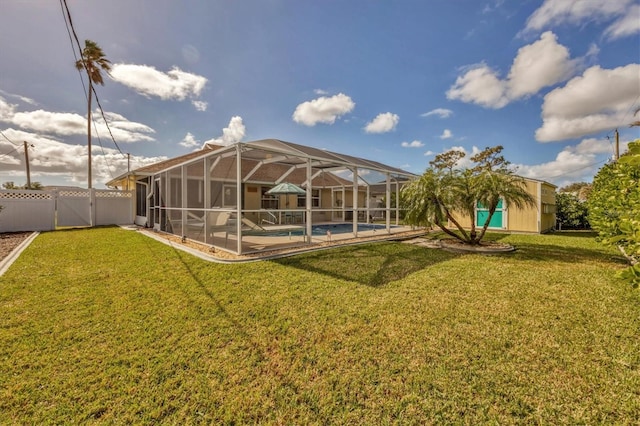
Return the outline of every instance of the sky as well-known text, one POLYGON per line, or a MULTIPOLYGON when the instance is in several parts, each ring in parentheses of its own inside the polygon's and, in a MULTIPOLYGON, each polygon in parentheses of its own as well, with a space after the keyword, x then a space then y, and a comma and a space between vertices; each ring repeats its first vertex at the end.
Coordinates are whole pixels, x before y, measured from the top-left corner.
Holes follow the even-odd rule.
MULTIPOLYGON (((640 117, 640 56, 640 0, 248 0, 240 1, 222 0, 65 0, 81 47, 87 38, 97 43, 111 62, 111 71, 96 89, 103 112, 93 103, 95 127, 92 148, 93 187, 103 188, 108 181, 126 171, 199 149, 207 142, 227 144, 273 138, 370 159, 417 174, 423 173, 435 155, 453 149, 465 151, 467 158, 486 147, 503 145, 503 154, 520 175, 561 185, 593 179, 595 172, 614 156, 615 130, 619 131, 621 152, 628 142, 640 137, 640 128, 628 125, 640 117)), ((74 68, 80 52, 68 25, 63 0, 1 0, 0 5, 0 182, 26 183, 24 141, 28 142, 31 180, 47 185, 87 186, 86 76, 74 68)))

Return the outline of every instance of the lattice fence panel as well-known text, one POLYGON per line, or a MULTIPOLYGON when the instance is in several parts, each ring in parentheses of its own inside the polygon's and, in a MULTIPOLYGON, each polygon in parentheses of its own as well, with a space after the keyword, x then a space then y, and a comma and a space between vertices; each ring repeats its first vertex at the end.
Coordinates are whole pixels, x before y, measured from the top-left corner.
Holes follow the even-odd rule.
POLYGON ((0 211, 0 232, 46 231, 55 229, 55 196, 51 192, 41 191, 5 190, 0 190, 0 206, 2 206, 2 211, 0 211))

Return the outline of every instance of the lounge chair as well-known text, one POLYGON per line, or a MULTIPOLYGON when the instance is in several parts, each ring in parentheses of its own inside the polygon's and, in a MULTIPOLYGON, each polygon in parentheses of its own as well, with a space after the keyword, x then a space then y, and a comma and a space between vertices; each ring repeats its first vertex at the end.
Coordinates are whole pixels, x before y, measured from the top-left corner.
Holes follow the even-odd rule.
POLYGON ((206 213, 207 220, 207 224, 206 224, 208 232, 207 231, 208 236, 213 237, 216 232, 225 232, 225 245, 228 240, 228 236, 229 232, 232 228, 232 225, 229 224, 229 220, 231 216, 230 212, 223 211, 219 212, 210 211, 206 213))
POLYGON ((242 223, 251 230, 258 231, 265 231, 265 228, 257 224, 249 219, 245 217, 242 217, 242 223))

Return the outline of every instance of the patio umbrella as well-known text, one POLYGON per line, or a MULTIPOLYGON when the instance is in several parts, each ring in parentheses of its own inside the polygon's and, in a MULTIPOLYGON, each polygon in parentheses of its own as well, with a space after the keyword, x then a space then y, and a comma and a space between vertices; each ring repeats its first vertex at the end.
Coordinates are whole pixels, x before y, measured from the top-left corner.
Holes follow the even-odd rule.
MULTIPOLYGON (((306 191, 295 184, 291 183, 284 182, 277 185, 266 192, 266 194, 273 195, 284 195, 288 196, 289 194, 302 195, 306 195, 306 191)), ((286 201, 288 207, 288 197, 286 201)))

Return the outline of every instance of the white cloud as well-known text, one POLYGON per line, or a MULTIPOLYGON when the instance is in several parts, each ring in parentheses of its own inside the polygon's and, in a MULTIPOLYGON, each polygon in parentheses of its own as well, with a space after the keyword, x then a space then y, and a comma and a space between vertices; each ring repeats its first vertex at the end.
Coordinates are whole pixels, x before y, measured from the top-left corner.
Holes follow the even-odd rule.
POLYGON ((501 79, 498 72, 483 63, 472 66, 462 75, 457 78, 455 83, 446 93, 448 99, 460 100, 467 103, 474 103, 485 107, 497 109, 502 108, 512 101, 538 93, 541 89, 564 81, 573 75, 581 60, 571 59, 568 49, 564 46, 558 43, 556 35, 551 32, 544 32, 538 41, 520 48, 513 62, 509 73, 506 79, 501 79))
POLYGON ((453 111, 448 109, 441 108, 437 108, 428 112, 421 114, 421 117, 428 117, 433 115, 437 115, 440 118, 446 118, 450 117, 453 113, 453 111))
POLYGON ((629 4, 635 0, 581 0, 577 1, 557 0, 546 0, 527 20, 526 26, 522 33, 527 33, 540 30, 567 23, 577 25, 591 21, 603 21, 627 14, 629 10, 629 4))
POLYGON ((435 154, 433 151, 429 150, 425 152, 424 155, 425 156, 431 156, 435 154))
POLYGON ((399 121, 399 116, 390 112, 382 113, 377 116, 370 122, 364 128, 365 132, 370 133, 384 133, 392 131, 395 129, 399 121))
POLYGON ((141 95, 148 97, 153 96, 158 97, 164 100, 182 100, 199 96, 202 92, 207 82, 205 77, 183 71, 176 67, 166 73, 159 71, 152 66, 129 64, 115 64, 112 68, 110 75, 116 81, 129 87, 141 95))
POLYGON ((200 145, 200 144, 190 132, 188 132, 183 139, 179 144, 180 145, 187 148, 192 148, 200 145))
MULTIPOLYGON (((48 177, 58 177, 66 180, 68 184, 85 186, 87 182, 87 147, 83 145, 73 145, 64 143, 52 137, 10 128, 2 131, 10 139, 16 141, 28 140, 33 146, 29 152, 31 177, 32 181, 42 181, 48 177)), ((114 149, 93 145, 92 150, 92 174, 96 187, 127 171, 127 158, 114 149)), ((20 186, 26 182, 22 150, 18 150, 0 158, 0 180, 7 181, 13 181, 20 186)), ((130 159, 132 168, 137 168, 168 159, 165 157, 146 157, 133 155, 130 159)), ((14 146, 0 137, 0 152, 8 152, 8 148, 14 146)))
POLYGON ((401 145, 402 147, 409 148, 419 148, 425 146, 423 145, 425 144, 418 140, 415 140, 411 142, 402 142, 401 145))
POLYGON ((448 139, 453 137, 453 136, 452 132, 448 129, 444 129, 444 130, 441 136, 440 135, 440 139, 448 139))
POLYGON ((87 125, 87 121, 85 117, 74 113, 60 113, 41 110, 35 110, 37 111, 19 112, 15 113, 9 122, 18 126, 23 129, 33 131, 40 133, 54 133, 60 135, 76 135, 86 133, 87 125))
POLYGON ((608 39, 612 40, 632 35, 640 32, 640 5, 636 4, 630 7, 626 13, 613 23, 605 30, 604 34, 608 39))
POLYGON ((2 97, 0 97, 0 121, 10 121, 13 116, 15 113, 16 105, 12 104, 10 104, 2 97))
POLYGON ((471 67, 461 76, 459 76, 454 84, 446 93, 447 98, 453 100, 459 100, 466 103, 474 103, 485 107, 494 108, 501 108, 507 105, 509 102, 504 81, 500 80, 497 72, 493 70, 485 64, 478 64, 471 67))
MULTIPOLYGON (((22 112, 15 112, 15 105, 8 104, 0 96, 0 120, 14 125, 25 131, 30 131, 42 134, 52 134, 64 136, 85 135, 87 126, 86 117, 73 113, 63 113, 41 110, 22 112)), ((95 110, 92 116, 94 122, 93 129, 95 135, 102 137, 110 138, 109 129, 117 142, 153 141, 155 139, 150 134, 155 133, 153 129, 143 124, 130 121, 118 114, 105 111, 109 130, 99 110, 95 110)))
POLYGON ((329 97, 323 96, 314 100, 304 102, 298 105, 293 113, 292 118, 295 122, 309 126, 314 126, 319 123, 333 124, 337 118, 354 110, 355 104, 350 97, 342 93, 329 97))
POLYGON ((203 146, 208 144, 227 145, 239 142, 245 137, 246 129, 242 119, 240 116, 235 116, 231 118, 231 119, 227 127, 222 130, 222 135, 217 138, 213 138, 209 140, 205 141, 203 146))
POLYGON ((603 69, 598 66, 594 66, 586 70, 583 74, 572 79, 563 87, 558 88, 545 95, 542 110, 543 125, 536 131, 536 140, 546 142, 576 138, 604 130, 612 129, 626 123, 629 106, 634 104, 640 95, 640 85, 637 80, 640 73, 640 64, 630 64, 623 67, 612 69, 603 69))
POLYGON ((208 103, 204 101, 200 101, 194 100, 193 99, 192 104, 196 109, 197 111, 201 111, 202 112, 206 111, 208 107, 208 103))
POLYGON ((612 154, 612 143, 604 139, 595 139, 591 138, 582 140, 578 145, 569 145, 559 152, 554 160, 544 163, 536 165, 516 165, 518 174, 525 177, 548 181, 560 185, 564 185, 571 182, 580 181, 589 181, 602 165, 602 155, 607 154, 612 154))
POLYGON ((540 40, 519 49, 508 76, 508 95, 510 99, 516 99, 534 94, 543 88, 565 80, 571 77, 574 73, 579 61, 571 60, 569 51, 565 46, 558 44, 556 35, 551 32, 546 32, 541 35, 540 40))
POLYGON ((30 98, 23 96, 9 93, 1 89, 0 90, 0 95, 2 95, 9 98, 14 98, 31 105, 37 105, 36 101, 30 98))
POLYGON ((322 96, 328 95, 330 93, 325 90, 321 89, 314 89, 314 94, 322 96))

